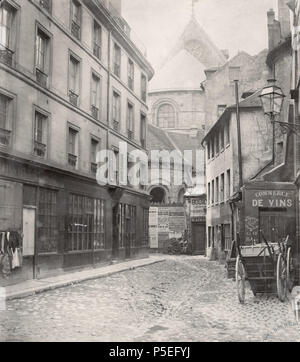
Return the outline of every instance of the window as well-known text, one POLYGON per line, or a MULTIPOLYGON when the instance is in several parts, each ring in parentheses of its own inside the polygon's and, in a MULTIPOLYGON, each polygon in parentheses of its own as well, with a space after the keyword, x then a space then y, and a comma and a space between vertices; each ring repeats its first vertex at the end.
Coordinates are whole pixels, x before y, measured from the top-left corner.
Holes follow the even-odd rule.
POLYGON ((78 102, 80 90, 80 84, 79 86, 80 78, 80 63, 74 56, 70 55, 69 70, 69 99, 72 104, 76 106, 78 106, 78 102))
POLYGON ((114 44, 114 74, 119 77, 120 77, 121 73, 121 48, 116 44, 114 44))
POLYGON ((101 59, 101 53, 102 35, 102 29, 100 25, 95 21, 94 20, 93 38, 93 54, 99 59, 101 59))
POLYGON ((79 195, 72 194, 69 196, 68 237, 68 242, 67 251, 84 251, 101 250, 105 249, 105 201, 99 199, 95 199, 79 195))
POLYGON ((96 119, 98 120, 99 119, 100 99, 100 79, 97 75, 93 73, 92 75, 91 92, 91 108, 92 116, 96 119))
POLYGON ((0 9, 0 62, 4 63, 10 66, 12 65, 12 61, 14 52, 15 44, 13 44, 15 40, 16 26, 14 19, 16 13, 15 9, 5 2, 1 2, 3 3, 0 9))
POLYGON ((57 196, 57 191, 46 189, 40 188, 39 193, 39 206, 38 211, 37 234, 37 245, 38 253, 53 253, 58 251, 59 232, 58 223, 57 196))
POLYGON ((219 118, 224 112, 227 106, 225 105, 218 105, 217 108, 217 117, 219 118))
POLYGON ((230 125, 229 120, 227 123, 226 121, 225 128, 225 142, 226 146, 230 145, 231 140, 230 139, 230 125))
POLYGON ((48 117, 36 111, 35 114, 34 135, 34 153, 35 155, 43 158, 46 156, 47 148, 48 126, 48 117))
POLYGON ((209 206, 211 203, 211 185, 212 184, 208 183, 208 199, 207 202, 209 206))
POLYGON ((143 73, 141 76, 141 98, 145 103, 147 99, 147 79, 145 75, 143 73))
POLYGON ((210 148, 211 144, 209 141, 207 144, 207 159, 210 160, 211 156, 211 146, 210 148))
POLYGON ((80 3, 75 0, 72 0, 71 3, 71 32, 73 36, 79 40, 80 40, 81 36, 81 7, 80 3))
POLYGON ((223 173, 220 178, 220 202, 223 203, 224 201, 224 192, 225 180, 225 176, 223 173))
POLYGON ((216 151, 216 155, 217 157, 220 151, 219 135, 219 132, 217 132, 215 136, 215 143, 216 151))
POLYGON ((68 142, 68 163, 72 168, 76 169, 78 164, 78 131, 75 129, 71 127, 69 127, 68 142))
POLYGON ((128 87, 132 90, 134 90, 134 64, 132 60, 130 59, 128 59, 128 87))
MULTIPOLYGON (((115 157, 115 162, 114 166, 111 162, 110 169, 110 181, 114 184, 118 185, 119 183, 119 160, 119 150, 117 149, 113 149, 114 159, 115 157)), ((112 162, 112 160, 109 161, 112 162)))
POLYGON ((158 126, 162 128, 175 128, 176 114, 173 106, 169 104, 165 104, 161 106, 160 105, 158 112, 158 126))
POLYGON ((146 134, 147 130, 146 119, 146 115, 142 114, 141 115, 141 123, 140 130, 141 136, 140 134, 141 139, 141 143, 142 147, 146 148, 146 136, 147 138, 146 134))
POLYGON ((50 69, 50 40, 49 36, 44 33, 40 28, 37 29, 36 40, 36 76, 37 82, 41 85, 45 87, 47 86, 47 82, 50 69))
POLYGON ((0 146, 8 146, 10 142, 11 134, 11 129, 10 131, 11 126, 10 121, 11 123, 12 99, 2 94, 0 94, 0 146))
POLYGON ((134 137, 134 108, 132 104, 128 102, 127 105, 127 134, 129 139, 132 140, 134 137))
POLYGON ((218 203, 219 203, 219 194, 220 190, 219 185, 219 177, 217 177, 216 180, 216 187, 215 198, 215 202, 218 203))
POLYGON ((214 179, 211 184, 211 204, 214 205, 215 201, 215 184, 214 179))
POLYGON ((215 156, 215 148, 214 137, 212 137, 211 142, 211 158, 213 159, 215 156))
POLYGON ((117 131, 121 130, 120 129, 121 104, 121 98, 119 94, 115 92, 113 92, 113 100, 112 104, 113 110, 112 108, 112 113, 113 129, 117 131))
POLYGON ((226 177, 226 199, 228 200, 230 198, 231 194, 231 171, 229 170, 227 170, 226 177))
POLYGON ((91 140, 91 173, 96 174, 97 172, 97 154, 99 150, 99 141, 93 138, 91 140))
POLYGON ((232 248, 232 244, 231 229, 231 225, 229 224, 225 224, 224 227, 225 246, 225 251, 230 252, 232 248))
POLYGON ((220 132, 220 151, 221 153, 224 149, 225 137, 224 131, 224 127, 221 127, 220 132))
POLYGON ((51 12, 52 1, 50 0, 39 0, 39 3, 41 7, 42 7, 49 12, 51 12))

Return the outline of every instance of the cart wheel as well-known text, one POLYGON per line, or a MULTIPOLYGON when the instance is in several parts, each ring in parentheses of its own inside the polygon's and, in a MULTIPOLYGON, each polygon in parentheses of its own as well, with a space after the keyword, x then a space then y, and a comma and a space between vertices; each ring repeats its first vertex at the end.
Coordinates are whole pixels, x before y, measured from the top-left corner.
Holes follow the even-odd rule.
POLYGON ((293 288, 295 279, 293 264, 293 263, 291 255, 291 247, 289 247, 287 253, 287 285, 289 292, 291 292, 293 288))
POLYGON ((281 302, 285 302, 287 293, 287 266, 285 263, 283 255, 280 253, 278 257, 277 266, 276 280, 277 282, 277 293, 278 297, 281 302))
POLYGON ((240 303, 243 304, 245 303, 246 285, 246 276, 245 269, 242 262, 240 258, 240 256, 238 256, 236 263, 236 282, 238 297, 240 303))

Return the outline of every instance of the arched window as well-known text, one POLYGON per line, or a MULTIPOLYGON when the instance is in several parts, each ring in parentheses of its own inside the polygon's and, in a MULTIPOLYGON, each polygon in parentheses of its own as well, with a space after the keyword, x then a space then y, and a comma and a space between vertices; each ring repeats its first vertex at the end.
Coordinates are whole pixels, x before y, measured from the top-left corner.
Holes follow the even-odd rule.
POLYGON ((173 106, 169 104, 164 104, 160 106, 158 110, 157 123, 159 127, 164 128, 175 128, 176 126, 176 115, 175 110, 173 106))

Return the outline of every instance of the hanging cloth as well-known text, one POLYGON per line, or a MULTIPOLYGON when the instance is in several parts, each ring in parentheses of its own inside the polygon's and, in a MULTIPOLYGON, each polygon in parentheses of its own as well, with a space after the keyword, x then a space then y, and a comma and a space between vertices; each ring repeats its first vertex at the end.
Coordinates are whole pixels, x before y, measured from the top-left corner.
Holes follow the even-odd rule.
POLYGON ((12 255, 12 259, 11 264, 12 270, 19 268, 20 266, 19 255, 17 247, 13 252, 12 255))

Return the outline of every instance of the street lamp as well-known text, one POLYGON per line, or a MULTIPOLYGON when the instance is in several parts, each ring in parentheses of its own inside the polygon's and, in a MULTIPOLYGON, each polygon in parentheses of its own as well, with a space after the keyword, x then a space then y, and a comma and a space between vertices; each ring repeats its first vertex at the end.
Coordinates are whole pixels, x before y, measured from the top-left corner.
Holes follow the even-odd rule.
POLYGON ((265 87, 263 89, 260 96, 264 113, 270 116, 270 117, 273 123, 275 118, 275 117, 281 113, 283 103, 285 96, 281 88, 275 85, 276 81, 275 79, 271 79, 267 81, 269 84, 265 87))

